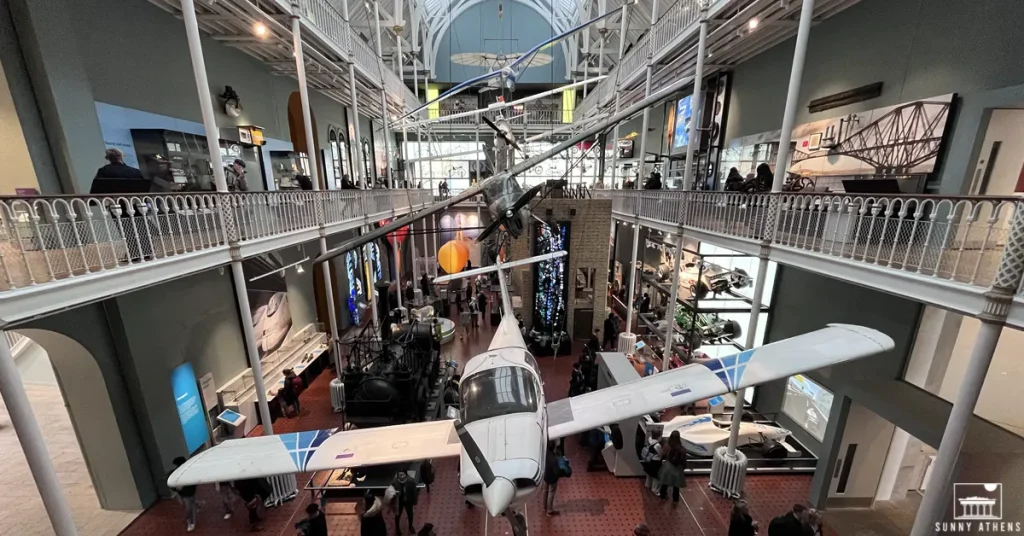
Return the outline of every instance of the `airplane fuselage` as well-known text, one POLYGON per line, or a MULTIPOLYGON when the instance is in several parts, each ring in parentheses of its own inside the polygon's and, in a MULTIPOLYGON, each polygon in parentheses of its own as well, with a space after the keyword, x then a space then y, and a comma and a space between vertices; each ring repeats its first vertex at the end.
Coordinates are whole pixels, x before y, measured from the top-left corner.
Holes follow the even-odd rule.
POLYGON ((488 351, 471 359, 465 367, 460 387, 460 418, 466 429, 474 438, 496 477, 491 486, 485 486, 482 478, 464 449, 460 457, 460 487, 470 503, 485 507, 492 516, 498 516, 509 507, 516 509, 522 506, 541 485, 546 461, 547 421, 543 387, 536 361, 526 348, 515 319, 507 315, 502 321, 488 351))

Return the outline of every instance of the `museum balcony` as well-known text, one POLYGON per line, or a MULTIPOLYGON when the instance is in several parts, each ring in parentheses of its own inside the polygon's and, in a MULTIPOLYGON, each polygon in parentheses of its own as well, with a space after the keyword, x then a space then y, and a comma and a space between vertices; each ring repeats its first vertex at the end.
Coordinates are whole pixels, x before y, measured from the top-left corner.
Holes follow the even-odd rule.
MULTIPOLYGON (((682 78, 692 78, 695 70, 700 21, 701 4, 706 5, 709 24, 707 43, 707 60, 704 77, 726 71, 796 35, 801 3, 796 1, 732 0, 680 0, 661 12, 652 29, 640 36, 635 45, 625 50, 621 60, 596 87, 591 90, 577 108, 575 118, 579 122, 601 111, 612 108, 617 94, 621 95, 619 106, 623 108, 644 98, 647 62, 652 62, 651 93, 655 94, 662 88, 682 78)), ((856 4, 860 0, 820 0, 815 3, 813 23, 819 23, 856 4)))
POLYGON ((395 190, 306 191, 237 193, 195 193, 110 196, 0 197, 0 325, 8 325, 225 265, 235 259, 251 257, 326 236, 407 214, 434 202, 429 190, 395 190))
MULTIPOLYGON (((756 256, 764 245, 770 260, 972 316, 979 316, 985 308, 985 294, 994 285, 1001 263, 1020 270, 1021 246, 1009 234, 1010 222, 1023 203, 1015 197, 963 197, 928 195, 861 195, 826 193, 763 193, 594 190, 595 197, 612 198, 613 219, 672 233, 681 231, 687 237, 756 256)), ((1009 310, 1008 325, 1024 329, 1024 289, 1016 288, 1009 310)))
MULTIPOLYGON (((195 2, 199 28, 215 40, 243 51, 270 66, 275 74, 296 77, 296 66, 291 50, 292 34, 288 21, 295 4, 299 16, 308 83, 311 89, 316 90, 343 104, 351 103, 348 69, 342 65, 352 64, 358 79, 356 84, 360 110, 369 117, 380 118, 382 108, 380 104, 381 87, 387 96, 390 114, 402 114, 419 106, 420 101, 393 70, 386 66, 366 38, 356 31, 333 1, 325 0, 273 0, 255 4, 246 0, 227 0, 216 2, 195 2), (254 35, 254 27, 259 27, 261 35, 254 35)), ((166 0, 149 0, 153 4, 181 18, 181 2, 166 0)), ((365 20, 365 14, 358 13, 365 20)))

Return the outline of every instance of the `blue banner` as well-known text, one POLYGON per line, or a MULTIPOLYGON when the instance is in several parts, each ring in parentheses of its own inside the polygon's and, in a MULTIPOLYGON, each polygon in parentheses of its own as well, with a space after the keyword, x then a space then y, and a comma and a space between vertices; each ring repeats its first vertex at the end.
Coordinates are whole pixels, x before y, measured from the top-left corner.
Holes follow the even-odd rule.
POLYGON ((209 439, 209 435, 204 412, 204 407, 199 392, 198 385, 191 363, 184 363, 173 370, 171 374, 172 389, 188 452, 193 453, 209 439))

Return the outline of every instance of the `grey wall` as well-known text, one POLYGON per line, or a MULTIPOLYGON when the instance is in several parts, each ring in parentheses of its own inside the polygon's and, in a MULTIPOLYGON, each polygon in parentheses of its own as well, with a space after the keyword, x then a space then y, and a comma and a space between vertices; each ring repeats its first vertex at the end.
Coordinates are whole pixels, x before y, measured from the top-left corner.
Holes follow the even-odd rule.
MULTIPOLYGON (((966 100, 990 90, 1024 83, 1024 65, 1018 56, 1007 51, 1017 50, 1024 39, 1024 3, 1014 0, 865 0, 812 28, 796 120, 798 124, 954 92, 961 94, 966 100), (884 82, 882 96, 871 100, 814 114, 808 112, 807 105, 810 100, 874 82, 884 82)), ((791 39, 736 67, 734 74, 726 139, 780 129, 795 39, 791 39)), ((966 133, 971 141, 978 134, 975 127, 966 133)), ((951 146, 948 155, 955 154, 951 146)), ((950 187, 944 184, 943 193, 950 187)))
MULTIPOLYGON (((454 21, 439 42, 437 50, 436 82, 460 82, 488 72, 489 68, 464 66, 451 61, 452 54, 477 52, 496 53, 523 53, 538 44, 551 38, 556 34, 547 18, 519 2, 500 2, 496 0, 488 0, 468 9, 454 21), (499 4, 503 4, 504 17, 499 20, 497 16, 499 4)), ((564 83, 566 69, 562 46, 557 46, 544 52, 553 56, 553 61, 547 65, 527 68, 517 81, 531 83, 564 83)))
POLYGON ((812 496, 827 490, 839 440, 849 408, 842 398, 849 396, 858 401, 859 385, 866 382, 882 382, 899 378, 909 357, 922 307, 919 303, 794 268, 780 265, 773 295, 773 312, 765 342, 773 342, 822 328, 829 323, 850 323, 877 329, 889 335, 896 343, 893 350, 868 358, 810 372, 805 374, 834 393, 835 398, 824 440, 819 442, 782 411, 782 403, 786 388, 785 380, 758 386, 755 404, 760 412, 778 414, 778 423, 793 431, 795 437, 820 457, 812 488, 812 496))
POLYGON ((197 378, 212 372, 216 383, 221 385, 248 367, 239 316, 230 274, 215 269, 197 274, 114 298, 119 312, 113 322, 121 322, 141 393, 145 418, 152 423, 156 449, 152 454, 166 471, 172 469, 172 458, 187 454, 169 379, 171 370, 186 362, 192 363, 197 378))
MULTIPOLYGON (((19 331, 31 337, 47 350, 58 376, 65 382, 69 380, 81 383, 74 391, 64 387, 69 413, 77 431, 91 426, 90 408, 97 402, 86 401, 80 404, 76 395, 81 394, 91 397, 107 396, 117 425, 118 436, 121 442, 137 487, 138 501, 145 506, 156 500, 165 474, 162 464, 149 456, 157 447, 153 434, 154 424, 147 416, 138 375, 127 351, 122 331, 107 321, 116 311, 116 304, 108 300, 39 319, 20 327, 19 331), (99 386, 95 377, 83 378, 74 371, 61 369, 65 362, 63 348, 69 347, 66 339, 72 340, 84 347, 95 361, 102 375, 104 386, 99 386)), ((78 436, 84 452, 90 459, 94 449, 90 441, 98 439, 96 435, 78 436)), ((102 459, 95 462, 89 460, 90 469, 104 467, 102 459)), ((108 435, 99 445, 107 445, 108 435)))
MULTIPOLYGON (((76 22, 75 27, 85 67, 95 100, 197 122, 202 120, 183 22, 149 3, 129 0, 83 0, 69 4, 76 22)), ((272 76, 268 67, 249 55, 207 37, 203 39, 204 56, 219 127, 256 124, 265 128, 267 137, 290 140, 287 107, 289 95, 298 90, 297 81, 291 77, 272 76), (239 118, 231 118, 222 113, 217 96, 230 84, 240 96, 244 111, 239 118)), ((343 106, 314 91, 310 97, 321 148, 327 149, 327 132, 330 124, 344 125, 343 106)))

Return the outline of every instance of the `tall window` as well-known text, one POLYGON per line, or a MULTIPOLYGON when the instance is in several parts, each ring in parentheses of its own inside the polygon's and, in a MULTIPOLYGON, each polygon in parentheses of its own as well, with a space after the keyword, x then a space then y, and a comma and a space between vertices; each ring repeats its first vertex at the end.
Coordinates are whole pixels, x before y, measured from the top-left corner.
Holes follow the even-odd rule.
POLYGON ((341 132, 332 128, 329 133, 329 137, 332 156, 332 164, 334 172, 334 182, 333 189, 341 189, 343 176, 347 167, 346 164, 346 150, 344 141, 344 134, 341 132))
POLYGON ((371 170, 373 159, 372 153, 369 140, 366 138, 361 139, 362 153, 364 180, 368 181, 372 181, 374 176, 371 170))

